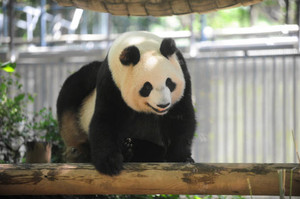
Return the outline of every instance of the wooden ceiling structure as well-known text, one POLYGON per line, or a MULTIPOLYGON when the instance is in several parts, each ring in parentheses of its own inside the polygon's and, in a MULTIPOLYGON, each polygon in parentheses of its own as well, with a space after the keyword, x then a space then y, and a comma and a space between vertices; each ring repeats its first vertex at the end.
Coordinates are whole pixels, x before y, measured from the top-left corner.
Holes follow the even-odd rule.
POLYGON ((61 6, 72 6, 88 10, 96 11, 100 12, 109 13, 113 15, 124 16, 153 16, 158 17, 163 16, 180 15, 193 13, 197 13, 202 14, 219 10, 236 7, 253 5, 264 0, 55 0, 61 6))

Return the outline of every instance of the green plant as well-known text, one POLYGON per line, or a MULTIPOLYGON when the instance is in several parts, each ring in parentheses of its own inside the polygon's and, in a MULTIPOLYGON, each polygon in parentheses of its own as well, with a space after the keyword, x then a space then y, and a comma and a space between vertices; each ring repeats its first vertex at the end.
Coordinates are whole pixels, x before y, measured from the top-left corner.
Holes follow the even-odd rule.
POLYGON ((52 162, 61 162, 62 158, 63 144, 60 136, 58 132, 58 126, 57 122, 53 117, 51 109, 44 108, 35 113, 29 114, 27 110, 28 103, 34 103, 34 98, 32 94, 26 93, 22 91, 22 85, 19 81, 20 77, 17 73, 11 73, 0 76, 0 163, 16 163, 21 162, 25 152, 25 143, 29 141, 46 141, 52 143, 52 162))
POLYGON ((0 69, 5 71, 9 73, 10 73, 15 71, 16 63, 7 62, 3 63, 0 62, 0 69))
POLYGON ((284 199, 285 197, 285 191, 286 175, 286 171, 285 169, 281 169, 279 170, 278 171, 279 183, 279 187, 280 199, 284 199))
POLYGON ((59 133, 58 124, 57 120, 53 117, 53 114, 51 108, 43 108, 38 112, 34 113, 33 119, 32 120, 29 125, 30 127, 35 133, 40 135, 40 139, 43 141, 50 142, 52 143, 52 162, 62 162, 62 158, 63 148, 63 142, 61 137, 59 133))
POLYGON ((34 100, 32 95, 25 93, 21 91, 22 86, 19 82, 20 76, 16 73, 5 75, 1 75, 0 90, 0 150, 1 154, 0 159, 3 162, 11 162, 15 163, 20 162, 21 155, 20 154, 21 150, 24 150, 24 144, 25 140, 34 139, 34 135, 30 134, 30 128, 27 124, 28 116, 25 112, 26 105, 34 100), (10 91, 15 91, 14 97, 10 97, 10 91))

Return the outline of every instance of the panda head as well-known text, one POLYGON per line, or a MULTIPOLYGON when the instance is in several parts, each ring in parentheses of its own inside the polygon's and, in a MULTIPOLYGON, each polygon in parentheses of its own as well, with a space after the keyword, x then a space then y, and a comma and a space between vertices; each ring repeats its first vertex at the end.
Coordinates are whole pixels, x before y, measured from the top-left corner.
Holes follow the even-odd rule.
POLYGON ((122 97, 126 104, 134 110, 139 112, 152 113, 159 115, 164 115, 171 109, 173 105, 181 99, 183 95, 185 87, 185 79, 179 62, 176 54, 177 50, 174 40, 170 39, 162 39, 159 37, 147 32, 130 32, 122 35, 117 39, 115 40, 110 49, 108 56, 108 63, 114 82, 121 92, 122 97))

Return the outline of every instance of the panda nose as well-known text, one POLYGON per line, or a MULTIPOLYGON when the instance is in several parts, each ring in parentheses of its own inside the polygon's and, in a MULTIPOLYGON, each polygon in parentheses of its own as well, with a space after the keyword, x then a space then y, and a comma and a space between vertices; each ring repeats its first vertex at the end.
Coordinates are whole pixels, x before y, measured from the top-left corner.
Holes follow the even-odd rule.
POLYGON ((158 104, 157 106, 161 108, 165 108, 169 106, 171 104, 169 103, 165 104, 158 104))

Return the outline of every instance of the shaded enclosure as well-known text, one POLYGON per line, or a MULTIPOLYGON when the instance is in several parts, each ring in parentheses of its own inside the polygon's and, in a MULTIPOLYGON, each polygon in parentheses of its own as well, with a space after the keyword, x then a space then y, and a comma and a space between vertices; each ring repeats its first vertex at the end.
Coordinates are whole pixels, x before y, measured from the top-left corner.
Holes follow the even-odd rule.
MULTIPOLYGON (((36 93, 35 103, 28 106, 29 114, 39 110, 44 107, 51 107, 55 113, 55 106, 58 93, 63 82, 71 73, 77 70, 83 65, 94 60, 103 60, 110 43, 119 33, 134 30, 145 30, 152 31, 163 37, 175 37, 178 45, 184 52, 193 81, 193 97, 197 116, 198 126, 193 147, 194 158, 198 162, 296 162, 295 149, 292 137, 292 131, 295 135, 296 142, 300 143, 299 120, 299 70, 300 64, 299 45, 299 14, 300 1, 293 1, 294 8, 286 0, 285 11, 286 24, 292 21, 298 25, 294 24, 261 28, 253 27, 241 29, 233 28, 214 30, 207 25, 212 15, 191 15, 181 18, 178 26, 171 27, 172 21, 159 21, 163 18, 118 17, 103 13, 89 12, 85 10, 65 7, 61 8, 51 1, 47 10, 45 0, 25 7, 14 1, 7 1, 2 4, 3 11, 0 15, 1 44, 0 55, 0 60, 17 60, 17 70, 21 75, 25 92, 36 93), (289 21, 289 10, 294 10, 295 17, 289 21), (263 49, 268 52, 257 52, 263 49), (14 20, 17 26, 12 25, 14 20), (156 24, 161 26, 157 29, 156 24)), ((212 11, 235 6, 248 5, 260 2, 262 0, 190 1, 133 1, 135 6, 145 3, 141 9, 132 9, 131 1, 79 0, 57 0, 62 5, 69 6, 74 5, 81 8, 96 9, 96 4, 100 7, 106 3, 107 12, 122 15, 165 15, 212 11), (174 2, 182 4, 179 8, 172 6, 174 2)), ((250 11, 241 10, 244 14, 231 17, 248 21, 242 26, 253 25, 254 18, 260 18, 257 14, 266 12, 270 15, 283 10, 280 3, 275 5, 275 11, 268 13, 269 1, 245 9, 250 11)))

